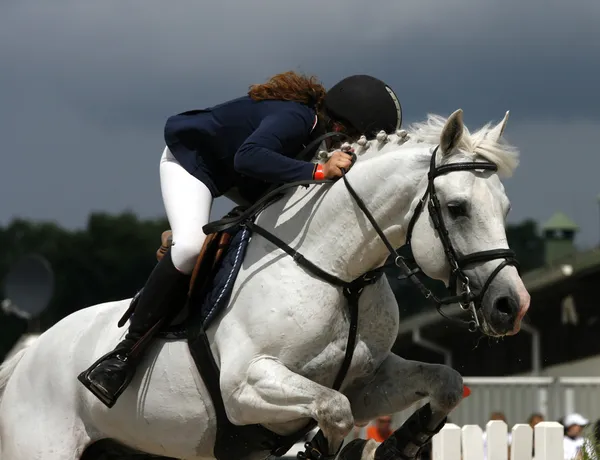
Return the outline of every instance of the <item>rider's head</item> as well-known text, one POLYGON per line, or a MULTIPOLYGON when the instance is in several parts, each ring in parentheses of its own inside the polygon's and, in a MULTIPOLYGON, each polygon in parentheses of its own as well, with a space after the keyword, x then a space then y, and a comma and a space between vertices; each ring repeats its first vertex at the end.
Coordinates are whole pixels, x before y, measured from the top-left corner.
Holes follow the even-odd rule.
POLYGON ((266 83, 251 85, 248 94, 253 100, 285 100, 299 102, 314 107, 318 114, 323 127, 328 131, 341 131, 355 138, 363 134, 370 138, 374 137, 381 130, 390 133, 400 128, 402 121, 402 110, 399 100, 391 88, 382 81, 369 75, 355 75, 345 78, 337 83, 327 92, 324 87, 316 78, 289 71, 272 76, 266 83))
POLYGON ((331 121, 331 128, 345 132, 352 136, 359 136, 364 134, 367 138, 372 138, 381 130, 390 133, 400 128, 402 120, 402 110, 399 100, 391 88, 382 81, 369 75, 353 75, 340 81, 331 88, 327 93, 324 100, 324 110, 331 121))
POLYGON ((326 93, 325 87, 318 81, 316 77, 303 75, 293 71, 289 71, 272 76, 267 82, 250 86, 248 94, 252 99, 257 101, 266 100, 279 100, 292 101, 305 104, 314 108, 317 112, 321 111, 326 93))

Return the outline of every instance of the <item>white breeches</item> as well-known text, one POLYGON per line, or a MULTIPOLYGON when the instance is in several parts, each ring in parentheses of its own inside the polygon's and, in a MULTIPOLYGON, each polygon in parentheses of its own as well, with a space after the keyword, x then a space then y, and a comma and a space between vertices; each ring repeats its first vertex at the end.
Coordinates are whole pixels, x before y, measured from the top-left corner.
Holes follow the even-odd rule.
POLYGON ((160 177, 162 196, 167 216, 172 232, 172 242, 171 255, 174 266, 184 274, 189 274, 193 271, 196 261, 206 237, 202 228, 209 221, 212 202, 212 196, 206 185, 185 170, 166 147, 162 155, 160 163, 160 177))

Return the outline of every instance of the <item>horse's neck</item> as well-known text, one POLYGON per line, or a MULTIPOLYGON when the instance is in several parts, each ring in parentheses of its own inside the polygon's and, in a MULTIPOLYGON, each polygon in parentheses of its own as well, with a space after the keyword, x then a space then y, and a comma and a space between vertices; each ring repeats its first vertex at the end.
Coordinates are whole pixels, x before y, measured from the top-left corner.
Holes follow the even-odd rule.
MULTIPOLYGON (((359 209, 341 178, 326 194, 322 201, 316 208, 307 226, 306 237, 302 245, 302 252, 318 265, 330 273, 347 281, 353 280, 366 272, 383 264, 389 254, 386 247, 363 212, 359 209)), ((386 153, 363 162, 358 162, 347 176, 348 180, 389 240, 396 249, 404 244, 412 204, 427 172, 428 162, 427 146, 421 144, 418 148, 412 147, 400 148, 395 152, 386 153)))

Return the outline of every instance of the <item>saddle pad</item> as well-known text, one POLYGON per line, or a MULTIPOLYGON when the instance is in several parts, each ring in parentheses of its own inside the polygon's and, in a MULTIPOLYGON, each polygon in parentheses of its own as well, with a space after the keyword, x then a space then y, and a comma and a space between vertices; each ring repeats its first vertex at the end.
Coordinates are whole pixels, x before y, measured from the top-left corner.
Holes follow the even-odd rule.
POLYGON ((206 289, 206 294, 201 302, 200 313, 200 322, 205 329, 227 304, 230 298, 234 284, 242 264, 251 235, 251 231, 245 227, 241 227, 232 237, 228 248, 219 265, 213 278, 209 283, 206 289))

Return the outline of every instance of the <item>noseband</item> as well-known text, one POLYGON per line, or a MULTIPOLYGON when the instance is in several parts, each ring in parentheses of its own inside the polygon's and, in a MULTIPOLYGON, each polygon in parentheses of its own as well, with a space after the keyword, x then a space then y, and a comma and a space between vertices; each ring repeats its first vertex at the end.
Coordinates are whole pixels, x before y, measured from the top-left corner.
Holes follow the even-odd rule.
MULTIPOLYGON (((450 269, 449 290, 458 294, 438 300, 431 292, 429 296, 438 304, 438 310, 443 305, 458 302, 463 310, 470 310, 473 319, 469 322, 469 329, 473 331, 481 327, 478 319, 477 312, 481 307, 484 296, 494 279, 504 267, 512 265, 518 268, 518 263, 514 251, 507 249, 496 249, 476 252, 466 255, 459 255, 452 244, 447 228, 444 221, 441 206, 435 188, 435 178, 455 171, 484 170, 497 171, 497 165, 491 162, 465 162, 436 166, 435 161, 439 146, 434 149, 432 154, 428 176, 428 186, 423 196, 417 205, 408 227, 406 245, 410 246, 415 223, 422 212, 426 203, 435 229, 441 241, 450 269), (493 271, 489 276, 480 291, 476 294, 471 290, 469 277, 465 273, 466 269, 476 263, 492 261, 497 259, 504 259, 493 271)), ((411 270, 406 276, 414 279, 415 270, 411 270)))
MULTIPOLYGON (((433 300, 439 313, 450 321, 458 321, 446 316, 441 310, 442 305, 458 302, 464 310, 469 310, 474 318, 470 321, 457 320, 462 324, 468 324, 471 332, 481 328, 477 315, 484 295, 492 281, 506 265, 517 265, 514 252, 508 249, 500 249, 476 252, 465 256, 459 256, 453 246, 443 220, 441 208, 435 189, 434 178, 453 171, 480 170, 478 169, 497 171, 497 166, 490 162, 466 162, 435 167, 437 148, 432 153, 427 190, 419 202, 409 224, 406 243, 409 245, 415 223, 427 202, 430 215, 441 241, 451 269, 450 288, 459 294, 439 300, 416 276, 420 269, 411 270, 404 259, 391 244, 347 179, 346 173, 342 168, 342 177, 349 193, 366 216, 393 257, 394 263, 421 291, 425 298, 433 300), (497 259, 505 259, 491 274, 478 294, 474 294, 470 288, 469 279, 464 272, 465 268, 475 263, 488 261, 497 259), (460 284, 460 292, 455 288, 460 284)), ((343 362, 331 387, 339 391, 350 368, 358 338, 359 300, 364 289, 381 278, 384 270, 388 265, 384 265, 361 275, 353 281, 348 282, 324 271, 278 237, 255 222, 255 217, 267 206, 282 197, 283 191, 299 186, 332 184, 331 180, 323 181, 310 180, 283 184, 269 191, 250 207, 233 209, 230 214, 219 221, 207 224, 202 228, 205 234, 223 231, 236 226, 246 227, 290 255, 297 264, 324 281, 341 288, 348 305, 349 317, 349 329, 343 362)), ((316 422, 312 420, 297 432, 287 436, 276 435, 261 425, 232 426, 228 421, 225 426, 227 437, 217 436, 218 440, 233 437, 249 446, 256 446, 256 450, 270 450, 273 455, 279 457, 289 450, 299 439, 315 427, 316 422)), ((227 420, 220 393, 217 389, 210 394, 217 410, 217 418, 227 420)), ((200 337, 204 344, 201 350, 210 362, 214 363, 209 343, 202 327, 200 337)), ((207 382, 218 382, 219 370, 214 364, 202 378, 207 382)), ((313 443, 305 443, 306 452, 297 454, 299 459, 314 458, 314 451, 319 452, 313 443)), ((342 133, 328 133, 320 138, 338 136, 342 133)))
POLYGON ((400 279, 410 279, 420 290, 426 299, 430 299, 434 302, 439 313, 447 319, 457 321, 441 312, 441 306, 455 303, 459 303, 462 309, 471 312, 472 318, 468 323, 469 330, 473 332, 481 328, 477 313, 481 307, 484 295, 494 279, 505 266, 512 265, 518 267, 515 252, 509 249, 496 249, 476 252, 466 255, 459 255, 452 244, 447 228, 444 222, 441 206, 435 188, 435 178, 456 171, 481 170, 497 171, 497 165, 491 162, 465 162, 436 166, 436 157, 439 145, 433 150, 428 175, 428 186, 423 196, 416 206, 407 230, 406 245, 410 247, 414 226, 426 204, 435 229, 441 241, 448 262, 450 266, 449 290, 458 294, 439 299, 415 276, 422 270, 418 268, 411 269, 404 258, 393 247, 361 200, 352 188, 344 173, 343 178, 348 189, 359 206, 365 214, 394 258, 394 263, 400 270, 404 272, 400 279), (490 275, 479 292, 475 293, 471 290, 469 277, 465 273, 465 269, 476 263, 491 261, 496 259, 504 259, 494 270, 490 275))

